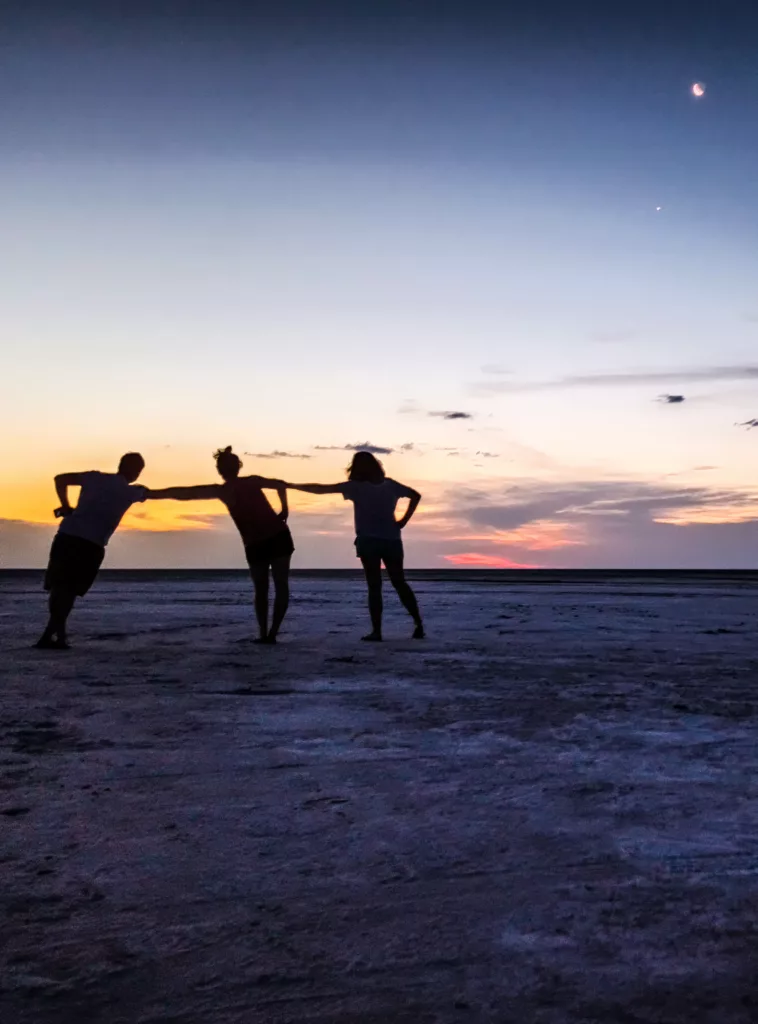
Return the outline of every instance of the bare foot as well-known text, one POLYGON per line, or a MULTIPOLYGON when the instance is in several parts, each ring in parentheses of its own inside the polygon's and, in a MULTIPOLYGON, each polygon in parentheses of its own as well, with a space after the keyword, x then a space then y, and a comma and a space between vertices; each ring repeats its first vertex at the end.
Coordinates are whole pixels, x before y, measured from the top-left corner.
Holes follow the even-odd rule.
POLYGON ((33 646, 38 649, 53 650, 70 650, 70 645, 65 640, 42 637, 33 646))
POLYGON ((258 644, 267 645, 271 645, 276 644, 276 635, 269 635, 265 637, 260 637, 253 640, 253 643, 258 644))
POLYGON ((362 637, 362 641, 373 642, 382 642, 383 639, 381 634, 374 631, 362 637))
POLYGON ((425 639, 425 633, 424 629, 423 624, 419 623, 416 626, 412 635, 412 639, 425 639))

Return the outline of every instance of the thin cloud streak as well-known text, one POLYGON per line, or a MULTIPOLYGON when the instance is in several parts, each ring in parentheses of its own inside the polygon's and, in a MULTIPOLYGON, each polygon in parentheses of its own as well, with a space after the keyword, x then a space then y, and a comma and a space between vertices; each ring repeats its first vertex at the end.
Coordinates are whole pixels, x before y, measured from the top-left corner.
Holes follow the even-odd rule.
POLYGON ((389 455, 394 453, 395 448, 375 445, 367 441, 367 442, 355 444, 335 445, 328 446, 318 445, 314 446, 316 450, 323 451, 353 451, 351 452, 366 451, 375 454, 389 455))
POLYGON ((758 380, 758 366, 744 365, 700 368, 683 368, 679 370, 607 373, 602 374, 572 375, 552 380, 518 383, 502 381, 480 381, 473 385, 474 392, 482 394, 525 393, 590 387, 610 387, 644 385, 659 385, 736 380, 758 380))
POLYGON ((250 457, 268 459, 285 458, 305 460, 313 458, 310 454, 294 453, 276 450, 269 453, 260 453, 244 452, 244 455, 250 457))

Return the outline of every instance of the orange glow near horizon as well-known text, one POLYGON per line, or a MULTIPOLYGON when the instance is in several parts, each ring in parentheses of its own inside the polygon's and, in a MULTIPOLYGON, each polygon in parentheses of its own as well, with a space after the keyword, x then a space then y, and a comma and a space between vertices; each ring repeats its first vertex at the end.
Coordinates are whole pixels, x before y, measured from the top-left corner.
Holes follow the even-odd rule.
POLYGON ((534 564, 518 563, 504 557, 473 552, 445 555, 445 559, 453 565, 460 568, 526 569, 535 569, 541 567, 534 564))
POLYGON ((544 520, 526 524, 512 530, 496 530, 492 532, 457 534, 447 539, 459 542, 484 543, 500 546, 515 546, 531 551, 549 551, 571 546, 582 546, 586 544, 586 538, 581 528, 573 524, 567 524, 544 520))
MULTIPOLYGON (((222 519, 228 515, 226 508, 219 500, 191 501, 149 500, 135 505, 123 517, 119 530, 164 532, 205 530, 212 527, 213 520, 222 519)), ((0 519, 39 525, 57 526, 53 511, 58 502, 52 479, 48 479, 22 487, 15 487, 4 490, 0 504, 0 519)), ((290 509, 300 514, 329 511, 326 499, 290 490, 287 495, 290 509)), ((69 488, 69 501, 75 506, 78 499, 78 488, 69 488)), ((275 509, 279 508, 276 494, 272 492, 268 495, 275 509)), ((331 496, 332 504, 336 499, 331 496)))

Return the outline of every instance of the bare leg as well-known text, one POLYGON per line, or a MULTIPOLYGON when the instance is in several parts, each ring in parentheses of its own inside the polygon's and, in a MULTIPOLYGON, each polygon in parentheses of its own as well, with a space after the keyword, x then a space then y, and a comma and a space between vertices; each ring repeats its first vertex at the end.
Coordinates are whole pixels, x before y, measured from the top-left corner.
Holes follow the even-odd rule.
POLYGON ((271 566, 271 572, 274 584, 275 592, 272 623, 268 636, 269 643, 275 643, 279 630, 287 612, 289 603, 289 574, 291 555, 273 559, 271 566))
POLYGON ((378 556, 361 557, 368 589, 368 603, 372 626, 372 633, 362 638, 368 641, 382 641, 382 618, 383 608, 381 562, 378 556))
POLYGON ((255 563, 251 568, 251 576, 253 581, 255 594, 254 602, 256 616, 259 628, 259 642, 268 642, 268 604, 269 570, 268 563, 255 563))
POLYGON ((76 599, 76 594, 68 589, 56 588, 50 591, 49 602, 49 618, 48 625, 37 643, 37 647, 52 649, 68 649, 66 628, 68 619, 76 599))
POLYGON ((425 635, 423 624, 415 594, 405 578, 403 565, 402 561, 391 561, 385 563, 390 579, 403 605, 414 620, 415 628, 412 638, 423 639, 425 635))

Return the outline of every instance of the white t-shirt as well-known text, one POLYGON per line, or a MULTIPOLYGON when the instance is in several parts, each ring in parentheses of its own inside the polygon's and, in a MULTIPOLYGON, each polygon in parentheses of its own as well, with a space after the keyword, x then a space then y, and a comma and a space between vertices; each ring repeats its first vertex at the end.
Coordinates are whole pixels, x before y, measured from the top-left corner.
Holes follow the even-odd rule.
POLYGON ((342 485, 340 491, 345 499, 354 502, 355 529, 357 537, 369 537, 388 540, 401 539, 401 530, 395 519, 395 509, 399 499, 413 497, 413 490, 391 479, 386 479, 380 483, 375 483, 360 481, 348 481, 342 485))
POLYGON ((72 513, 64 518, 59 528, 59 533, 78 537, 104 547, 117 528, 123 516, 133 503, 145 501, 147 490, 144 486, 129 484, 122 475, 92 471, 82 474, 82 484, 78 504, 72 513))

